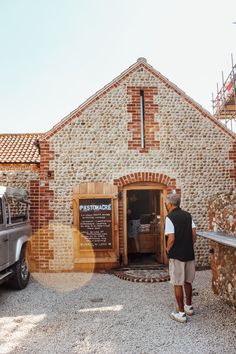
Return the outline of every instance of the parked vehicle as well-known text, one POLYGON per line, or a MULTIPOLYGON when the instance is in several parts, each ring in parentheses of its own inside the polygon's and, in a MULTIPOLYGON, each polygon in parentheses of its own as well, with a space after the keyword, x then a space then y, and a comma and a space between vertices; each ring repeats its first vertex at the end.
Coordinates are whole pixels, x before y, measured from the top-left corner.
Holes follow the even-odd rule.
POLYGON ((29 281, 30 274, 26 258, 26 249, 27 243, 30 239, 32 232, 32 228, 29 221, 29 200, 27 191, 23 189, 19 188, 4 187, 0 186, 0 283, 7 281, 13 289, 21 290, 26 287, 29 281))

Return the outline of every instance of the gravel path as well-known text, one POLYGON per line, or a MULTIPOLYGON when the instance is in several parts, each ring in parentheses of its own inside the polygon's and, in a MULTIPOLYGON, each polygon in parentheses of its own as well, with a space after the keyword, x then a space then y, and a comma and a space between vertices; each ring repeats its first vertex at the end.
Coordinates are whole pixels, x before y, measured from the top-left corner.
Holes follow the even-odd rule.
POLYGON ((44 274, 33 274, 28 288, 20 292, 12 292, 5 286, 0 288, 0 353, 29 354, 84 353, 107 353, 142 354, 157 353, 174 354, 191 353, 211 354, 215 353, 230 354, 236 354, 236 318, 234 311, 212 293, 210 271, 198 271, 194 285, 195 289, 194 303, 196 314, 190 318, 187 324, 180 324, 173 321, 169 318, 169 313, 175 308, 171 285, 167 283, 141 284, 128 282, 109 274, 86 274, 82 273, 44 274))

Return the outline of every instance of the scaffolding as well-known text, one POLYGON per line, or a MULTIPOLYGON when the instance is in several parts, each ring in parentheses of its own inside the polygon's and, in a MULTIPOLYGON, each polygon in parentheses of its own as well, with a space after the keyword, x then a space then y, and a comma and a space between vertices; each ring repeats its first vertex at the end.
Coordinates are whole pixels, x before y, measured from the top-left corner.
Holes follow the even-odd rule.
POLYGON ((224 75, 222 71, 222 86, 220 90, 217 82, 217 93, 215 99, 212 92, 212 102, 213 114, 220 122, 224 124, 230 129, 236 133, 236 65, 233 61, 233 56, 231 53, 231 58, 232 68, 230 73, 226 79, 224 79, 224 75))

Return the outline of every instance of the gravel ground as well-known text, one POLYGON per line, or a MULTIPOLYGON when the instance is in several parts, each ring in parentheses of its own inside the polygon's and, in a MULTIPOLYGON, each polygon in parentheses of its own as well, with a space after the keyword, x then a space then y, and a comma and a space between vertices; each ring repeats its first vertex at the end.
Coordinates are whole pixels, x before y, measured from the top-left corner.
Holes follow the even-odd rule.
POLYGON ((33 274, 29 286, 21 292, 10 291, 6 286, 0 288, 0 354, 11 353, 17 354, 30 353, 50 354, 61 353, 114 353, 143 354, 156 353, 179 354, 183 353, 204 354, 222 353, 227 354, 236 354, 236 318, 234 311, 211 292, 211 271, 202 271, 197 273, 194 285, 195 290, 194 302, 196 315, 189 317, 187 324, 176 323, 169 318, 169 314, 175 307, 171 285, 167 282, 150 284, 128 282, 109 274, 66 273, 58 274, 33 274))

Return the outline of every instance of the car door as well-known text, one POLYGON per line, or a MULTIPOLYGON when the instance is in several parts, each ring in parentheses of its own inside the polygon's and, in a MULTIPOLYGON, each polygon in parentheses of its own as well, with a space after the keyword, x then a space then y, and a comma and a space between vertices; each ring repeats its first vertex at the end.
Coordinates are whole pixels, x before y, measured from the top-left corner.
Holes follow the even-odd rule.
POLYGON ((9 259, 9 236, 5 226, 5 216, 3 212, 3 202, 1 198, 0 199, 0 271, 4 266, 4 265, 8 263, 9 259))

